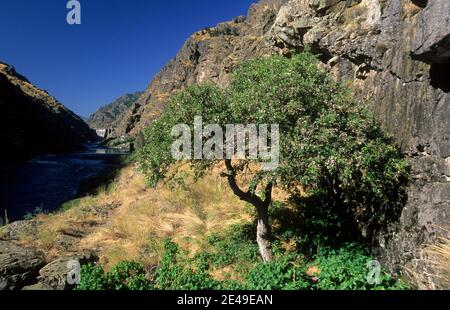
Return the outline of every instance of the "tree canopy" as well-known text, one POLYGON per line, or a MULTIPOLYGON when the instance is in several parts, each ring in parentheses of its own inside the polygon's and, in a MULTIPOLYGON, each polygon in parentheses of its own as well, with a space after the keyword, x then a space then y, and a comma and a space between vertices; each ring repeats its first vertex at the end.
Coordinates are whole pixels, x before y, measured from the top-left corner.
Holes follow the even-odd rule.
MULTIPOLYGON (((272 200, 271 195, 274 186, 281 186, 293 196, 305 195, 322 195, 323 201, 344 210, 358 211, 362 217, 372 217, 381 223, 388 213, 397 207, 399 188, 408 178, 408 166, 387 132, 378 125, 364 103, 355 101, 348 91, 318 66, 318 61, 312 53, 305 52, 289 58, 274 56, 248 61, 241 64, 231 76, 229 84, 223 90, 211 84, 192 85, 172 96, 163 114, 146 129, 145 145, 138 151, 139 164, 152 185, 165 178, 176 161, 171 152, 174 139, 172 129, 179 124, 194 124, 194 116, 201 116, 204 124, 218 124, 225 131, 227 124, 276 124, 279 129, 279 163, 273 170, 262 169, 262 158, 251 158, 248 153, 238 160, 224 159, 193 159, 187 160, 199 177, 220 161, 224 161, 226 169, 222 175, 228 179, 229 186, 239 198, 254 205, 258 212, 258 242, 262 253, 265 246, 268 255, 262 254, 264 260, 270 260, 270 226, 267 219, 267 210, 272 200), (237 182, 239 175, 251 171, 252 180, 242 189, 237 182)), ((275 146, 270 138, 269 147, 275 146)), ((203 142, 209 137, 204 135, 203 142)))

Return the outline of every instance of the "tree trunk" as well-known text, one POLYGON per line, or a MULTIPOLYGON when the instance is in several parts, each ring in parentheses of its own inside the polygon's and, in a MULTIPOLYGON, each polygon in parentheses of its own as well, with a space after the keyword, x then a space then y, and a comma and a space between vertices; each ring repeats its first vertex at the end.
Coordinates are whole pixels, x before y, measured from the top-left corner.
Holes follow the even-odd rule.
POLYGON ((270 237, 271 237, 271 230, 269 225, 268 206, 262 206, 257 208, 257 237, 257 244, 258 244, 261 256, 264 262, 268 262, 272 260, 272 253, 270 237))
POLYGON ((228 159, 224 161, 228 171, 228 173, 221 174, 227 177, 229 185, 236 196, 238 196, 241 200, 251 204, 257 208, 257 241, 261 256, 264 262, 268 262, 272 260, 272 253, 270 237, 271 237, 271 230, 269 224, 269 220, 268 209, 272 201, 273 182, 268 182, 265 189, 265 196, 264 201, 253 192, 249 191, 243 191, 238 185, 236 181, 236 170, 232 165, 231 160, 228 159))

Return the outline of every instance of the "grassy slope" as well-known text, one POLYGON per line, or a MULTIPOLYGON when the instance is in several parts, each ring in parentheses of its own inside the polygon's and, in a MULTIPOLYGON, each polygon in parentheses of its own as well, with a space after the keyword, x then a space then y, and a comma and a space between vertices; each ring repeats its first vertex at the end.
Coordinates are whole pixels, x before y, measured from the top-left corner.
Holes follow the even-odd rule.
MULTIPOLYGON (((261 263, 254 239, 253 209, 234 196, 223 178, 219 176, 219 168, 195 183, 188 176, 183 184, 162 184, 154 189, 147 186, 145 179, 132 165, 122 170, 112 185, 100 189, 96 195, 83 198, 65 204, 60 212, 46 215, 42 214, 36 216, 37 230, 36 235, 21 235, 21 243, 35 246, 45 252, 48 260, 84 250, 95 250, 99 256, 101 265, 107 272, 122 261, 136 261, 149 269, 159 264, 164 255, 164 241, 169 238, 181 247, 177 265, 183 268, 196 270, 204 261, 208 261, 207 273, 214 279, 220 281, 236 281, 251 288, 280 288, 301 285, 314 286, 316 277, 322 272, 324 279, 333 278, 336 273, 342 273, 340 288, 364 287, 366 256, 358 251, 337 252, 330 256, 328 252, 316 257, 308 256, 306 247, 311 245, 308 238, 304 239, 296 228, 300 224, 293 219, 298 215, 294 206, 285 199, 286 195, 277 189, 274 196, 276 202, 271 210, 277 262, 268 266, 261 263), (292 282, 291 272, 303 282, 292 282), (359 284, 353 284, 356 276, 359 284), (263 275, 270 276, 265 281, 263 275)), ((321 239, 319 235, 311 234, 311 240, 321 239)), ((334 279, 328 285, 335 288, 334 279)))
POLYGON ((115 183, 107 188, 100 189, 97 195, 76 200, 63 206, 67 210, 47 215, 37 215, 38 229, 36 241, 33 236, 23 236, 22 242, 34 245, 46 251, 49 259, 56 257, 67 252, 58 241, 64 235, 83 235, 70 251, 80 251, 84 249, 97 250, 100 257, 100 263, 108 269, 122 260, 133 260, 147 265, 158 264, 162 254, 162 240, 167 237, 171 238, 184 249, 194 252, 201 248, 207 235, 224 230, 232 224, 250 222, 252 218, 250 212, 242 212, 245 208, 244 204, 232 194, 222 178, 217 175, 208 176, 198 182, 173 189, 165 185, 161 185, 154 189, 148 187, 142 175, 130 166, 123 169, 115 183))

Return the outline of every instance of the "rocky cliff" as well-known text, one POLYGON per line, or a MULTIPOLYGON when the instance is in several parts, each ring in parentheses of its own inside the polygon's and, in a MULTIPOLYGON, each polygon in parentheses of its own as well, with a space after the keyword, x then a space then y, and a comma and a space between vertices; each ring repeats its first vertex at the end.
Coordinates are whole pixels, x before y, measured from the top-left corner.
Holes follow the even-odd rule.
POLYGON ((247 17, 243 16, 238 17, 231 21, 222 23, 212 28, 206 28, 192 35, 185 43, 174 59, 169 62, 153 80, 146 91, 134 105, 127 112, 116 133, 118 136, 128 134, 135 135, 146 127, 150 121, 156 117, 160 112, 170 94, 188 85, 207 81, 223 85, 226 81, 228 75, 238 63, 243 60, 265 55, 272 52, 271 48, 266 42, 266 37, 274 23, 278 12, 285 0, 263 0, 251 6, 247 17))
MULTIPOLYGON (((324 0, 318 1, 292 0, 282 7, 267 37, 269 42, 280 53, 289 53, 294 49, 302 49, 307 43, 316 52, 321 54, 325 65, 332 74, 350 85, 354 89, 356 96, 369 102, 378 120, 387 127, 410 160, 414 178, 409 188, 408 200, 398 220, 389 227, 373 235, 374 252, 394 271, 411 270, 415 273, 431 274, 430 267, 421 255, 420 247, 425 243, 433 243, 438 235, 446 234, 443 229, 450 224, 450 49, 450 2, 446 0, 425 1, 419 0, 370 0, 354 1, 324 0)), ((439 280, 431 276, 421 279, 427 282, 429 287, 439 286, 439 280)), ((363 234, 370 233, 363 230, 363 234)))
POLYGON ((107 105, 102 107, 92 114, 87 121, 88 125, 92 128, 101 129, 105 129, 115 127, 120 123, 125 115, 125 113, 139 98, 144 92, 134 92, 136 93, 127 94, 118 98, 113 102, 107 105))
MULTIPOLYGON (((307 46, 319 55, 324 67, 340 80, 353 89, 356 97, 369 102, 377 119, 389 129, 408 158, 412 166, 413 178, 408 190, 408 200, 401 214, 389 227, 375 231, 369 231, 361 224, 361 233, 372 243, 375 254, 393 271, 409 270, 415 273, 428 274, 431 267, 423 257, 420 249, 423 244, 435 242, 437 237, 445 234, 444 228, 450 224, 450 44, 450 2, 446 0, 301 0, 278 1, 264 0, 251 6, 247 17, 241 17, 198 32, 191 36, 173 60, 166 65, 150 84, 147 90, 127 112, 118 129, 119 134, 135 134, 147 126, 160 112, 171 93, 190 84, 208 81, 223 85, 227 80, 227 76, 240 61, 272 53, 280 53, 288 56, 294 52, 303 50, 307 46)), ((422 278, 428 287, 439 287, 439 280, 431 276, 422 278)))
POLYGON ((74 150, 82 148, 82 144, 90 140, 96 139, 96 135, 83 120, 74 114, 46 92, 33 85, 24 77, 20 75, 9 65, 0 62, 0 113, 2 120, 0 124, 0 139, 2 146, 2 152, 0 156, 2 163, 23 160, 36 155, 74 150))

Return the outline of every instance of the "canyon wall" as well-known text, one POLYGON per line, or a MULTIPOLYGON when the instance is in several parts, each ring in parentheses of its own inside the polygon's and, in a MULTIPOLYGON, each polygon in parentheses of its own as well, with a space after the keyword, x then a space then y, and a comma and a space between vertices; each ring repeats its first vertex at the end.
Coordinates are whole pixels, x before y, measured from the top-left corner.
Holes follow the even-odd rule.
POLYGON ((17 73, 12 66, 0 62, 0 114, 2 118, 0 125, 0 139, 2 147, 0 158, 0 166, 12 161, 18 162, 37 155, 70 151, 81 149, 86 142, 97 139, 96 135, 83 120, 65 107, 45 91, 38 88, 32 84, 24 77, 17 73))
MULTIPOLYGON (((320 57, 324 67, 334 76, 353 89, 356 97, 369 104, 378 120, 393 134, 397 142, 411 163, 413 178, 408 190, 408 200, 400 216, 387 227, 375 233, 366 230, 362 224, 362 235, 371 239, 374 253, 391 271, 400 272, 407 270, 421 274, 433 274, 432 267, 422 255, 421 249, 424 244, 436 242, 437 238, 446 234, 445 229, 449 226, 450 189, 450 2, 446 0, 302 0, 277 1, 265 0, 252 5, 246 17, 240 17, 212 28, 203 29, 190 37, 173 60, 169 62, 155 78, 141 97, 126 113, 116 132, 121 135, 135 135, 144 129, 161 112, 167 99, 173 92, 191 84, 208 81, 224 86, 229 74, 240 61, 273 53, 279 53, 288 56, 297 51, 302 51, 307 46, 320 57)), ((423 278, 425 286, 433 288, 439 287, 439 279, 431 275, 423 278)))
POLYGON ((87 121, 87 124, 92 128, 99 129, 116 128, 118 123, 120 123, 126 114, 125 112, 136 102, 143 93, 144 92, 136 92, 134 93, 126 94, 118 98, 111 103, 100 108, 96 112, 91 115, 87 121))

